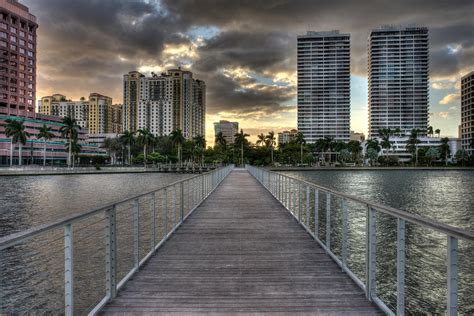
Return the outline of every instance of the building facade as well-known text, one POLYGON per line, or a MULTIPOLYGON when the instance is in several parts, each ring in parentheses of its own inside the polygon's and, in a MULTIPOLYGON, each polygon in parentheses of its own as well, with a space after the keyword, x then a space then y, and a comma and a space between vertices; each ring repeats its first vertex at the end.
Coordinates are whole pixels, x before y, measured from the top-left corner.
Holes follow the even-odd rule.
POLYGON ((474 71, 473 71, 462 77, 461 82, 461 142, 462 148, 472 155, 474 152, 473 144, 474 140, 474 71))
POLYGON ((278 144, 281 145, 289 143, 294 140, 295 140, 299 130, 293 129, 289 131, 285 131, 278 133, 278 144))
POLYGON ((190 139, 199 135, 205 136, 206 90, 204 81, 193 78, 192 72, 179 69, 171 69, 160 75, 153 74, 149 78, 136 71, 130 72, 124 76, 123 129, 135 132, 139 129, 148 128, 154 135, 169 135, 173 130, 181 129, 185 138, 190 139))
POLYGON ((230 122, 225 120, 221 120, 218 122, 214 122, 215 139, 220 132, 223 136, 226 141, 227 144, 233 144, 235 140, 235 136, 239 131, 239 123, 237 122, 230 122))
POLYGON ((352 131, 350 133, 350 140, 353 141, 357 141, 361 142, 365 141, 365 137, 364 133, 360 132, 356 132, 352 131))
POLYGON ((62 117, 68 116, 74 118, 81 127, 87 130, 90 134, 109 133, 115 133, 114 128, 118 128, 116 123, 114 123, 114 118, 119 120, 121 126, 121 114, 114 113, 114 107, 112 104, 112 98, 96 93, 91 93, 87 101, 83 98, 77 101, 68 100, 63 94, 55 94, 51 96, 44 96, 38 103, 38 113, 45 115, 52 115, 62 117))
MULTIPOLYGON (((0 108, 0 165, 8 165, 10 161, 11 139, 5 135, 6 119, 22 121, 26 130, 30 135, 27 140, 25 145, 22 145, 22 164, 42 164, 43 160, 45 141, 37 138, 40 128, 45 125, 50 128, 54 136, 51 140, 46 141, 46 158, 47 164, 65 163, 67 159, 68 153, 65 149, 67 141, 61 135, 60 128, 63 126, 61 117, 55 116, 44 115, 29 111, 22 111, 13 116, 7 108, 0 108)), ((81 156, 105 156, 106 152, 102 150, 95 144, 88 143, 88 135, 86 130, 80 130, 78 134, 78 142, 81 147, 81 156)), ((19 152, 20 148, 19 144, 13 144, 13 149, 12 153, 14 165, 18 164, 20 154, 19 152)))
POLYGON ((15 115, 24 111, 31 112, 35 112, 36 88, 36 31, 38 27, 35 16, 30 13, 27 7, 14 0, 0 0, 0 108, 7 108, 6 113, 15 115))
POLYGON ((348 141, 350 136, 350 34, 342 34, 338 31, 324 32, 309 32, 305 35, 298 36, 297 43, 298 102, 297 111, 298 129, 304 136, 307 142, 313 143, 322 138, 330 137, 335 140, 348 141))
POLYGON ((121 104, 116 104, 111 107, 112 112, 112 133, 119 134, 123 133, 123 105, 121 104))
POLYGON ((428 71, 429 54, 428 39, 428 29, 424 27, 405 27, 383 26, 372 31, 369 38, 368 74, 369 88, 368 92, 369 118, 369 138, 378 136, 378 131, 383 128, 400 129, 401 134, 408 135, 412 129, 418 129, 421 135, 426 135, 429 114, 428 101, 429 76, 428 71))

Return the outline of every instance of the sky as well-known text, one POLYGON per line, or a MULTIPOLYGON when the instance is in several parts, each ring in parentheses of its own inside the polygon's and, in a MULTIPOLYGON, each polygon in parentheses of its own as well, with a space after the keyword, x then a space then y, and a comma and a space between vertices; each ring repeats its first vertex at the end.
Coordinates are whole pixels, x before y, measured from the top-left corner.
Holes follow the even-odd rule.
POLYGON ((371 30, 382 25, 415 25, 429 27, 430 49, 430 121, 435 129, 440 128, 442 136, 457 136, 457 129, 460 122, 460 77, 474 69, 474 3, 470 0, 413 0, 391 1, 267 0, 123 0, 21 0, 38 19, 37 99, 58 92, 74 100, 93 92, 111 96, 115 103, 123 103, 122 79, 125 73, 135 70, 148 74, 179 66, 191 70, 196 78, 205 80, 207 87, 206 137, 209 145, 213 143, 213 122, 223 119, 238 121, 241 128, 255 140, 257 134, 296 128, 296 42, 298 34, 305 34, 307 30, 317 31, 340 30, 351 35, 351 130, 367 133, 367 40, 371 30))

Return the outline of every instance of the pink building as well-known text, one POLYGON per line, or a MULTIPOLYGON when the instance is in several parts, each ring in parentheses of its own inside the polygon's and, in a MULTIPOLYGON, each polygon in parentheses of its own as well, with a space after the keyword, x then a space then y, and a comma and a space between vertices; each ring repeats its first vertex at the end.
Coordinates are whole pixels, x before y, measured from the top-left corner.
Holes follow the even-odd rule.
MULTIPOLYGON (((9 165, 10 153, 11 139, 5 136, 5 119, 19 120, 23 121, 27 131, 30 135, 22 150, 22 164, 42 164, 43 160, 44 140, 36 139, 40 128, 44 125, 51 127, 52 133, 56 136, 47 142, 46 155, 47 163, 66 163, 68 153, 65 150, 65 139, 61 137, 60 129, 62 125, 62 118, 53 116, 42 115, 38 113, 19 110, 17 115, 9 115, 5 108, 0 108, 0 165, 9 165)), ((78 139, 81 146, 81 156, 105 156, 105 152, 95 144, 91 144, 87 142, 88 132, 85 128, 79 132, 78 139)), ((18 165, 19 149, 18 144, 15 144, 13 152, 13 164, 18 165)))
MULTIPOLYGON (((43 115, 35 113, 36 87, 36 30, 38 26, 34 15, 30 14, 28 8, 15 0, 0 0, 0 165, 8 165, 10 161, 10 149, 11 139, 5 136, 5 120, 10 119, 23 121, 27 132, 31 135, 22 149, 22 164, 34 163, 41 164, 43 160, 44 144, 43 140, 38 140, 36 136, 43 125, 49 126, 56 137, 47 142, 46 155, 48 162, 64 162, 68 159, 65 149, 65 139, 61 137, 60 129, 63 125, 61 117, 43 115)), ((87 129, 79 132, 78 141, 82 148, 81 156, 104 156, 105 152, 93 144, 87 143, 87 129)), ((18 143, 13 150, 13 163, 18 165, 19 149, 18 143)))
POLYGON ((36 46, 37 42, 36 31, 38 26, 36 22, 36 17, 30 13, 27 7, 14 0, 0 0, 0 108, 6 108, 9 113, 13 113, 24 110, 34 112, 36 96, 36 46))

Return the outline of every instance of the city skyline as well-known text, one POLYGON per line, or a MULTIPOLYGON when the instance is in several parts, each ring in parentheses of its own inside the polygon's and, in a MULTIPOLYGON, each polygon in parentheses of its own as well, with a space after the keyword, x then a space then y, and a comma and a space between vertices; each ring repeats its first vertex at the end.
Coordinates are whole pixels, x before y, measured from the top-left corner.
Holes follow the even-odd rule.
POLYGON ((460 122, 460 77, 471 70, 473 62, 473 24, 469 17, 473 7, 466 1, 425 3, 409 6, 404 3, 389 3, 355 4, 340 2, 336 5, 325 6, 302 2, 281 2, 277 5, 239 4, 222 4, 212 7, 206 2, 201 2, 198 9, 193 3, 160 1, 124 3, 104 1, 100 3, 85 1, 76 3, 48 0, 39 4, 32 1, 23 1, 38 18, 41 26, 38 30, 38 87, 37 98, 57 92, 66 94, 74 99, 81 97, 81 91, 93 91, 111 96, 118 101, 122 99, 121 74, 134 70, 148 74, 152 71, 159 73, 167 68, 182 66, 192 71, 206 82, 208 91, 206 135, 209 141, 213 134, 213 122, 223 119, 240 121, 243 129, 254 137, 261 132, 279 131, 296 127, 296 36, 310 30, 320 31, 338 29, 351 35, 351 130, 367 133, 368 120, 367 107, 367 40, 371 30, 385 24, 415 24, 429 27, 430 35, 430 123, 443 131, 442 135, 457 136, 457 127, 460 122), (111 19, 100 19, 99 14, 107 14, 111 19), (52 15, 57 17, 54 21, 46 18, 52 15), (107 43, 106 48, 96 43, 107 43))

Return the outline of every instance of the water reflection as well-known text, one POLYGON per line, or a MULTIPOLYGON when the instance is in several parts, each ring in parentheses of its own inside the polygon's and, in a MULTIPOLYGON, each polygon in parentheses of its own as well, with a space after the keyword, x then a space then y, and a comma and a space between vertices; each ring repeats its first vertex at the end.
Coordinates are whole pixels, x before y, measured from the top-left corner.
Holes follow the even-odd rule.
MULTIPOLYGON (((470 230, 474 230, 474 172, 446 171, 340 171, 301 172, 287 172, 286 174, 365 199, 429 217, 448 224, 470 230)), ((406 224, 406 311, 412 314, 444 314, 446 309, 446 249, 447 239, 445 235, 411 224, 406 224)), ((396 310, 396 235, 397 221, 392 217, 377 212, 376 226, 377 238, 377 294, 392 310, 396 310)), ((365 226, 366 210, 364 206, 349 202, 348 206, 349 216, 349 231, 348 246, 349 266, 361 280, 365 280, 365 226)), ((461 241, 459 249, 459 300, 460 312, 466 314, 474 314, 474 245, 461 241)), ((340 203, 332 199, 331 204, 331 225, 333 229, 331 236, 331 247, 336 255, 340 255, 341 227, 342 221, 340 203)), ((319 213, 320 239, 325 241, 326 209, 325 195, 320 194, 319 213)), ((314 229, 314 215, 309 226, 314 229)))

